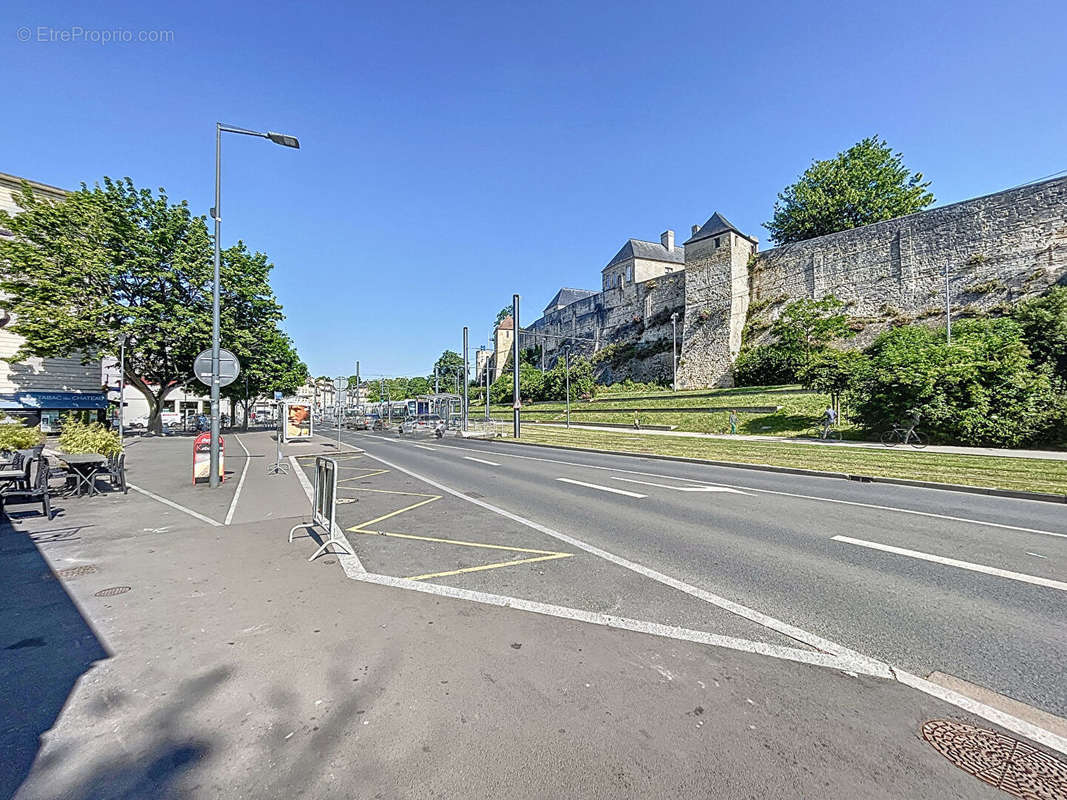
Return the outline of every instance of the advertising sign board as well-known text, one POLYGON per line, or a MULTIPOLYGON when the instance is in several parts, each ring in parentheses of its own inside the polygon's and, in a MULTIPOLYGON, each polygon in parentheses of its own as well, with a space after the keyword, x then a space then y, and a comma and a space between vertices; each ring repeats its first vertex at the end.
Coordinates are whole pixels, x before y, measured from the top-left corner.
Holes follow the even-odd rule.
POLYGON ((291 402, 283 404, 282 429, 283 441, 287 442, 305 440, 312 438, 312 408, 310 403, 291 402))
MULTIPOLYGON (((207 481, 210 477, 210 432, 204 432, 195 437, 193 448, 193 482, 194 486, 198 481, 207 481)), ((224 468, 224 438, 219 436, 219 481, 225 481, 224 468)))

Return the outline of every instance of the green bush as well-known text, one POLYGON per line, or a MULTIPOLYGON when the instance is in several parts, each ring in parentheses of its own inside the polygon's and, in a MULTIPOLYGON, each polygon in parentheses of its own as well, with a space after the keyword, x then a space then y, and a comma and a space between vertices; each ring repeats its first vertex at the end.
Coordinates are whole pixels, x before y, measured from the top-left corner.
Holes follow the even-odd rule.
POLYGON ((27 427, 19 423, 2 423, 0 427, 0 451, 11 451, 36 447, 43 441, 44 436, 38 427, 27 427))
MULTIPOLYGON (((569 361, 570 396, 572 400, 587 395, 593 395, 596 387, 594 381, 591 362, 582 356, 572 356, 569 361)), ((552 369, 545 373, 541 396, 537 399, 546 400, 564 400, 566 396, 566 388, 567 376, 563 359, 559 359, 552 369)))
POLYGON ((853 388, 866 377, 869 366, 868 358, 861 352, 854 350, 842 350, 828 349, 814 353, 806 364, 798 370, 798 378, 804 387, 820 393, 829 394, 836 405, 841 396, 853 388))
POLYGON ((66 417, 63 422, 59 443, 61 449, 68 454, 91 453, 106 455, 117 454, 121 449, 119 438, 117 432, 109 430, 99 422, 87 423, 66 417))
POLYGON ((920 428, 939 441, 974 446, 1012 447, 1043 442, 1055 443, 1064 422, 1064 401, 1053 391, 1049 368, 1034 364, 1019 325, 1008 318, 964 320, 953 326, 953 343, 946 343, 945 329, 931 330, 921 326, 905 326, 883 332, 868 349, 869 367, 865 377, 849 395, 856 420, 869 431, 884 430, 890 423, 906 419, 911 408, 921 412, 920 428))
POLYGON ((797 373, 803 362, 802 354, 793 348, 776 344, 762 345, 745 350, 740 353, 733 364, 734 383, 738 386, 748 386, 797 383, 797 373))

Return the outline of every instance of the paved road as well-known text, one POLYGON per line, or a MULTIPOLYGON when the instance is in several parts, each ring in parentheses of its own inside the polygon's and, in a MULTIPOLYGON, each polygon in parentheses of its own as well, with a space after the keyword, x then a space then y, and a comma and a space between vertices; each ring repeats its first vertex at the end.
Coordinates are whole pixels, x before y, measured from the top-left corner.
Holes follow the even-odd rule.
MULTIPOLYGON (((1060 716, 1067 716, 1067 683, 1062 679, 1067 650, 1067 517, 1063 505, 873 484, 478 441, 397 439, 395 434, 344 433, 345 438, 393 464, 605 550, 917 675, 944 672, 1060 716)), ((485 589, 485 573, 446 579, 454 585, 485 589)), ((627 592, 660 592, 664 587, 647 581, 627 592)))

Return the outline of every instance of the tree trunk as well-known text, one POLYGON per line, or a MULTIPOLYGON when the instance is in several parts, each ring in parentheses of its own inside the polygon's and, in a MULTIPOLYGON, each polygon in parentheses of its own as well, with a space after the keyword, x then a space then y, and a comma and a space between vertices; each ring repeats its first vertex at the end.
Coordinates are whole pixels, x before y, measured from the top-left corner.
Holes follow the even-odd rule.
POLYGON ((243 417, 242 432, 248 432, 249 418, 249 400, 246 398, 243 402, 243 417))
POLYGON ((161 408, 166 396, 174 387, 174 383, 160 388, 158 392, 153 392, 150 386, 138 375, 127 371, 126 376, 127 384, 132 386, 142 393, 149 405, 149 417, 146 429, 153 434, 162 434, 161 408))

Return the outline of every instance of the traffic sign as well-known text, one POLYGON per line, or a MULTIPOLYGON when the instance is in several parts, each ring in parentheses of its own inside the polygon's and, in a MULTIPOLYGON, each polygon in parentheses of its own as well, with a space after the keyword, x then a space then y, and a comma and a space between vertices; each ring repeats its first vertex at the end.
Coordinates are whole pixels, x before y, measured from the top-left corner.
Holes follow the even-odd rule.
MULTIPOLYGON (((240 364, 238 359, 232 352, 225 349, 219 349, 219 386, 224 387, 234 382, 240 374, 240 364)), ((210 387, 212 378, 212 361, 211 350, 205 350, 196 357, 194 364, 194 372, 199 381, 210 387)))

